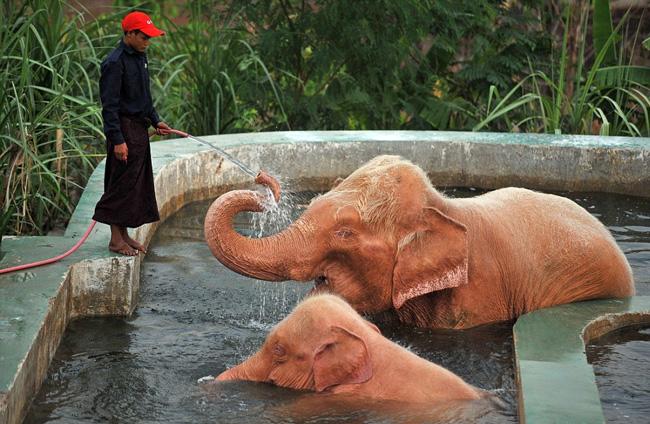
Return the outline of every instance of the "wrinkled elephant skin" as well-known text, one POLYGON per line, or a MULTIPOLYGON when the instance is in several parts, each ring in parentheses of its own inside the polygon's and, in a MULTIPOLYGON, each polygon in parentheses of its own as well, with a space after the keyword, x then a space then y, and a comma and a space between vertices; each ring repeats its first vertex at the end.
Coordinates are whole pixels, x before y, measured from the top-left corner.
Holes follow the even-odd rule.
POLYGON ((334 292, 345 298, 358 312, 371 313, 394 309, 402 321, 426 327, 465 328, 496 321, 509 320, 529 311, 581 300, 631 296, 635 292, 630 266, 608 230, 584 209, 569 199, 519 188, 503 188, 473 198, 459 199, 448 198, 433 188, 423 171, 411 163, 396 156, 380 156, 368 162, 325 194, 314 199, 301 217, 281 233, 258 239, 249 239, 238 234, 232 227, 233 217, 241 211, 261 211, 260 194, 245 190, 227 192, 214 202, 206 215, 205 234, 212 253, 224 264, 237 272, 256 278, 273 281, 291 280, 316 282, 314 291, 334 292))
POLYGON ((327 394, 345 394, 367 399, 406 401, 414 403, 425 403, 480 399, 484 393, 468 384, 459 377, 446 369, 423 359, 383 337, 376 326, 362 318, 341 298, 328 294, 317 294, 306 299, 287 317, 271 331, 261 349, 246 361, 224 372, 217 377, 217 381, 240 380, 263 382, 283 387, 327 394))

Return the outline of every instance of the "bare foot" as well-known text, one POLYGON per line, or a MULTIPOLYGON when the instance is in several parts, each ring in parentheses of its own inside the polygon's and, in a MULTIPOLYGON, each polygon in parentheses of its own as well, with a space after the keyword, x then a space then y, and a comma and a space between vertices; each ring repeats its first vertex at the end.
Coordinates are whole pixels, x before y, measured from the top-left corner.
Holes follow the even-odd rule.
POLYGON ((127 256, 134 256, 138 255, 138 250, 130 246, 129 244, 125 243, 120 244, 116 245, 109 243, 109 250, 113 252, 127 256))
POLYGON ((125 239, 126 243, 131 247, 136 250, 146 254, 147 252, 146 248, 140 243, 134 240, 127 236, 125 239))
POLYGON ((123 231, 125 232, 122 232, 122 237, 124 241, 125 242, 131 247, 141 252, 146 254, 147 252, 146 248, 140 243, 133 239, 129 236, 127 231, 123 231))

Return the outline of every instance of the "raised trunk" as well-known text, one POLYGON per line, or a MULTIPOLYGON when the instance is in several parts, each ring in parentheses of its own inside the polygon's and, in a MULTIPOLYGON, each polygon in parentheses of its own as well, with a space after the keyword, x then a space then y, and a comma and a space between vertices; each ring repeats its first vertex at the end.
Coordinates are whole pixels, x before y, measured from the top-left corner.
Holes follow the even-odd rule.
POLYGON ((204 228, 206 240, 212 253, 219 261, 232 270, 241 274, 254 278, 272 281, 281 281, 290 279, 304 281, 312 278, 308 271, 308 267, 298 266, 298 262, 305 262, 310 255, 304 234, 305 224, 302 219, 295 222, 288 228, 281 232, 272 236, 257 239, 243 236, 233 229, 233 219, 236 214, 246 211, 259 212, 263 210, 263 198, 261 194, 247 190, 237 190, 226 193, 213 202, 206 215, 204 228))

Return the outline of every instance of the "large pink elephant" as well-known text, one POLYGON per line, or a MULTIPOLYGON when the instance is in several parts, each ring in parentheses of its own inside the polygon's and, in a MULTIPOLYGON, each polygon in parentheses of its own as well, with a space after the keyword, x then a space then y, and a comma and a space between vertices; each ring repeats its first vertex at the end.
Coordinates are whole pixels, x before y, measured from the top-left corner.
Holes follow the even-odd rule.
POLYGON ((286 280, 315 281, 315 290, 338 293, 359 312, 372 313, 394 308, 401 321, 426 327, 465 328, 495 321, 509 320, 536 309, 588 299, 628 297, 635 293, 630 266, 608 230, 585 210, 569 199, 520 188, 503 188, 472 198, 455 199, 446 197, 432 186, 423 171, 411 163, 396 156, 380 156, 368 162, 327 193, 314 199, 301 217, 281 233, 253 240, 238 234, 232 227, 233 217, 241 211, 261 211, 262 195, 246 190, 231 191, 221 196, 211 205, 205 219, 205 236, 212 253, 224 264, 236 272, 255 278, 274 281, 286 280))
POLYGON ((377 327, 362 318, 343 300, 336 296, 328 294, 317 294, 306 299, 288 316, 271 331, 261 349, 244 362, 224 372, 217 377, 217 381, 240 380, 264 382, 283 387, 329 394, 344 394, 367 399, 406 401, 414 403, 424 403, 479 399, 486 393, 475 388, 453 373, 414 354, 382 336, 377 327))

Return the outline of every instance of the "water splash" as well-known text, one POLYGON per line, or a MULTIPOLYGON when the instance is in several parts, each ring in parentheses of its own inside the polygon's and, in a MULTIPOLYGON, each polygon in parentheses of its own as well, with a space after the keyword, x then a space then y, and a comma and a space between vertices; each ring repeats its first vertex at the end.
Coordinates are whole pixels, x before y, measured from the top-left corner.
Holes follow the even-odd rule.
POLYGON ((280 179, 277 179, 283 189, 279 203, 275 202, 272 192, 268 187, 263 187, 264 201, 263 203, 264 211, 259 213, 252 214, 251 221, 253 237, 264 237, 281 231, 291 223, 297 209, 297 202, 293 192, 287 189, 280 179))
POLYGON ((197 380, 197 384, 202 384, 211 383, 215 381, 215 377, 211 375, 207 376, 205 376, 198 379, 197 380))
MULTIPOLYGON (((250 327, 257 329, 261 328, 270 329, 281 319, 290 313, 293 308, 303 297, 308 288, 291 282, 273 283, 258 280, 255 284, 255 297, 251 299, 251 310, 254 316, 249 323, 250 327)), ((280 232, 289 226, 292 222, 302 211, 303 207, 300 196, 291 190, 289 186, 278 178, 282 191, 280 201, 276 203, 271 190, 264 186, 258 186, 257 190, 263 195, 263 212, 250 214, 250 229, 249 236, 255 238, 266 237, 280 232)))
POLYGON ((255 329, 264 329, 269 330, 283 318, 289 314, 309 290, 309 287, 289 281, 277 283, 273 283, 257 280, 255 283, 255 292, 258 295, 251 299, 251 309, 255 316, 248 323, 249 327, 255 329))

